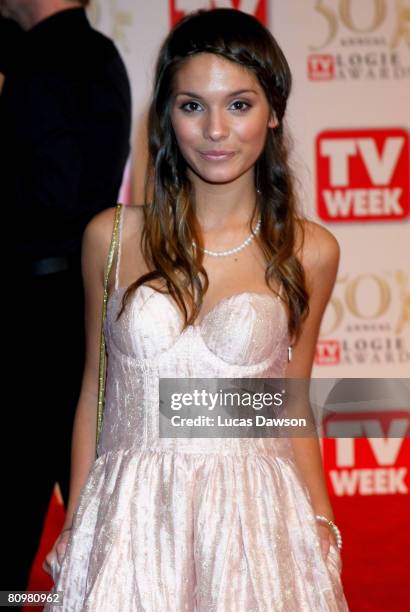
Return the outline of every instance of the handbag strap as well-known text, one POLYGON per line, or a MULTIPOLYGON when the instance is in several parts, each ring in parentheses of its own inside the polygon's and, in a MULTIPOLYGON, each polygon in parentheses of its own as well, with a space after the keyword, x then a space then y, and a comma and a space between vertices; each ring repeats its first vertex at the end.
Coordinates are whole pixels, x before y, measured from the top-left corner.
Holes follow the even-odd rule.
POLYGON ((106 315, 108 296, 108 281, 114 256, 118 243, 118 230, 122 205, 120 202, 116 207, 114 223, 109 253, 105 269, 102 314, 100 341, 99 370, 98 387, 97 421, 96 428, 96 455, 102 426, 104 408, 105 392, 106 370, 106 350, 104 328, 104 324, 106 315))

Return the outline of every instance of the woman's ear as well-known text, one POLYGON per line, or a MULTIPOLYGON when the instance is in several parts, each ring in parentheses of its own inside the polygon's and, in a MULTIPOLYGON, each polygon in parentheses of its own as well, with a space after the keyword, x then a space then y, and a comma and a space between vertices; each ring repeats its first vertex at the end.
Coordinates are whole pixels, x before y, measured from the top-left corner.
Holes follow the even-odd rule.
POLYGON ((270 128, 276 128, 279 123, 275 112, 273 110, 272 112, 269 119, 268 126, 270 128))

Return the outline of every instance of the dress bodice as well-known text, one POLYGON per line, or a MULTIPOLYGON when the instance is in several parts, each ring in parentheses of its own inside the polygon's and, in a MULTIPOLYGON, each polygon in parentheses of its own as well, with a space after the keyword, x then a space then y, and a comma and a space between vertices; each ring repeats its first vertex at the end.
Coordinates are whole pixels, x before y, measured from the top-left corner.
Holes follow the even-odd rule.
POLYGON ((226 451, 239 444, 242 450, 247 446, 265 448, 273 443, 271 438, 240 439, 214 438, 171 439, 158 437, 158 378, 277 378, 283 375, 287 359, 288 335, 286 310, 279 296, 253 292, 243 292, 226 297, 212 308, 199 324, 195 323, 182 330, 182 314, 168 295, 160 293, 151 287, 143 285, 133 294, 120 318, 116 320, 125 288, 115 288, 107 304, 107 315, 104 325, 108 358, 104 418, 98 453, 137 446, 144 448, 173 448, 220 450, 222 443, 226 451))
POLYGON ((219 371, 227 367, 236 367, 238 374, 251 377, 268 368, 271 376, 281 376, 283 365, 281 358, 288 344, 286 311, 279 297, 263 293, 243 292, 226 297, 215 305, 205 316, 201 322, 189 326, 182 332, 182 317, 174 302, 167 295, 159 293, 149 286, 143 285, 137 289, 121 323, 115 321, 115 309, 120 306, 125 288, 115 290, 108 303, 108 317, 105 332, 109 345, 118 356, 122 354, 136 360, 145 360, 156 364, 162 369, 172 356, 172 363, 178 365, 175 359, 182 351, 184 356, 192 355, 194 362, 185 361, 179 363, 174 376, 192 376, 193 367, 200 377, 205 375, 201 358, 206 360, 207 369, 212 358, 215 364, 209 372, 209 376, 217 376, 219 371))

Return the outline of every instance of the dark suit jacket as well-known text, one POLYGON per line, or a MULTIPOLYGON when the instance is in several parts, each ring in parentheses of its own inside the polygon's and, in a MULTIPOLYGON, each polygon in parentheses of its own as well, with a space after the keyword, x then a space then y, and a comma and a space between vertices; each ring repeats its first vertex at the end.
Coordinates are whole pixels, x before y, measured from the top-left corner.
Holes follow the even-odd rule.
POLYGON ((6 19, 0 19, 0 72, 4 73, 5 79, 0 99, 0 198, 2 227, 10 244, 9 254, 16 262, 60 255, 76 255, 80 253, 82 232, 89 220, 99 211, 116 203, 124 168, 130 150, 131 102, 129 82, 123 62, 112 41, 91 27, 82 8, 71 8, 50 16, 25 33, 6 19))

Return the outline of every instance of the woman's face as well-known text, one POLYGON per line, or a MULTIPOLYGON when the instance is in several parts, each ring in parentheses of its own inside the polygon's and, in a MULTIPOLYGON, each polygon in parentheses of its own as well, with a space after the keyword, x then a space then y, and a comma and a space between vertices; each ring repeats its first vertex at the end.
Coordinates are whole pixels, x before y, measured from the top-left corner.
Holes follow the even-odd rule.
POLYGON ((171 115, 171 120, 180 150, 188 165, 190 177, 195 181, 195 176, 209 183, 220 184, 234 181, 245 173, 253 170, 254 165, 264 147, 268 128, 277 126, 277 119, 272 113, 265 95, 255 75, 250 71, 237 64, 211 53, 202 53, 192 57, 181 66, 175 77, 171 115))

